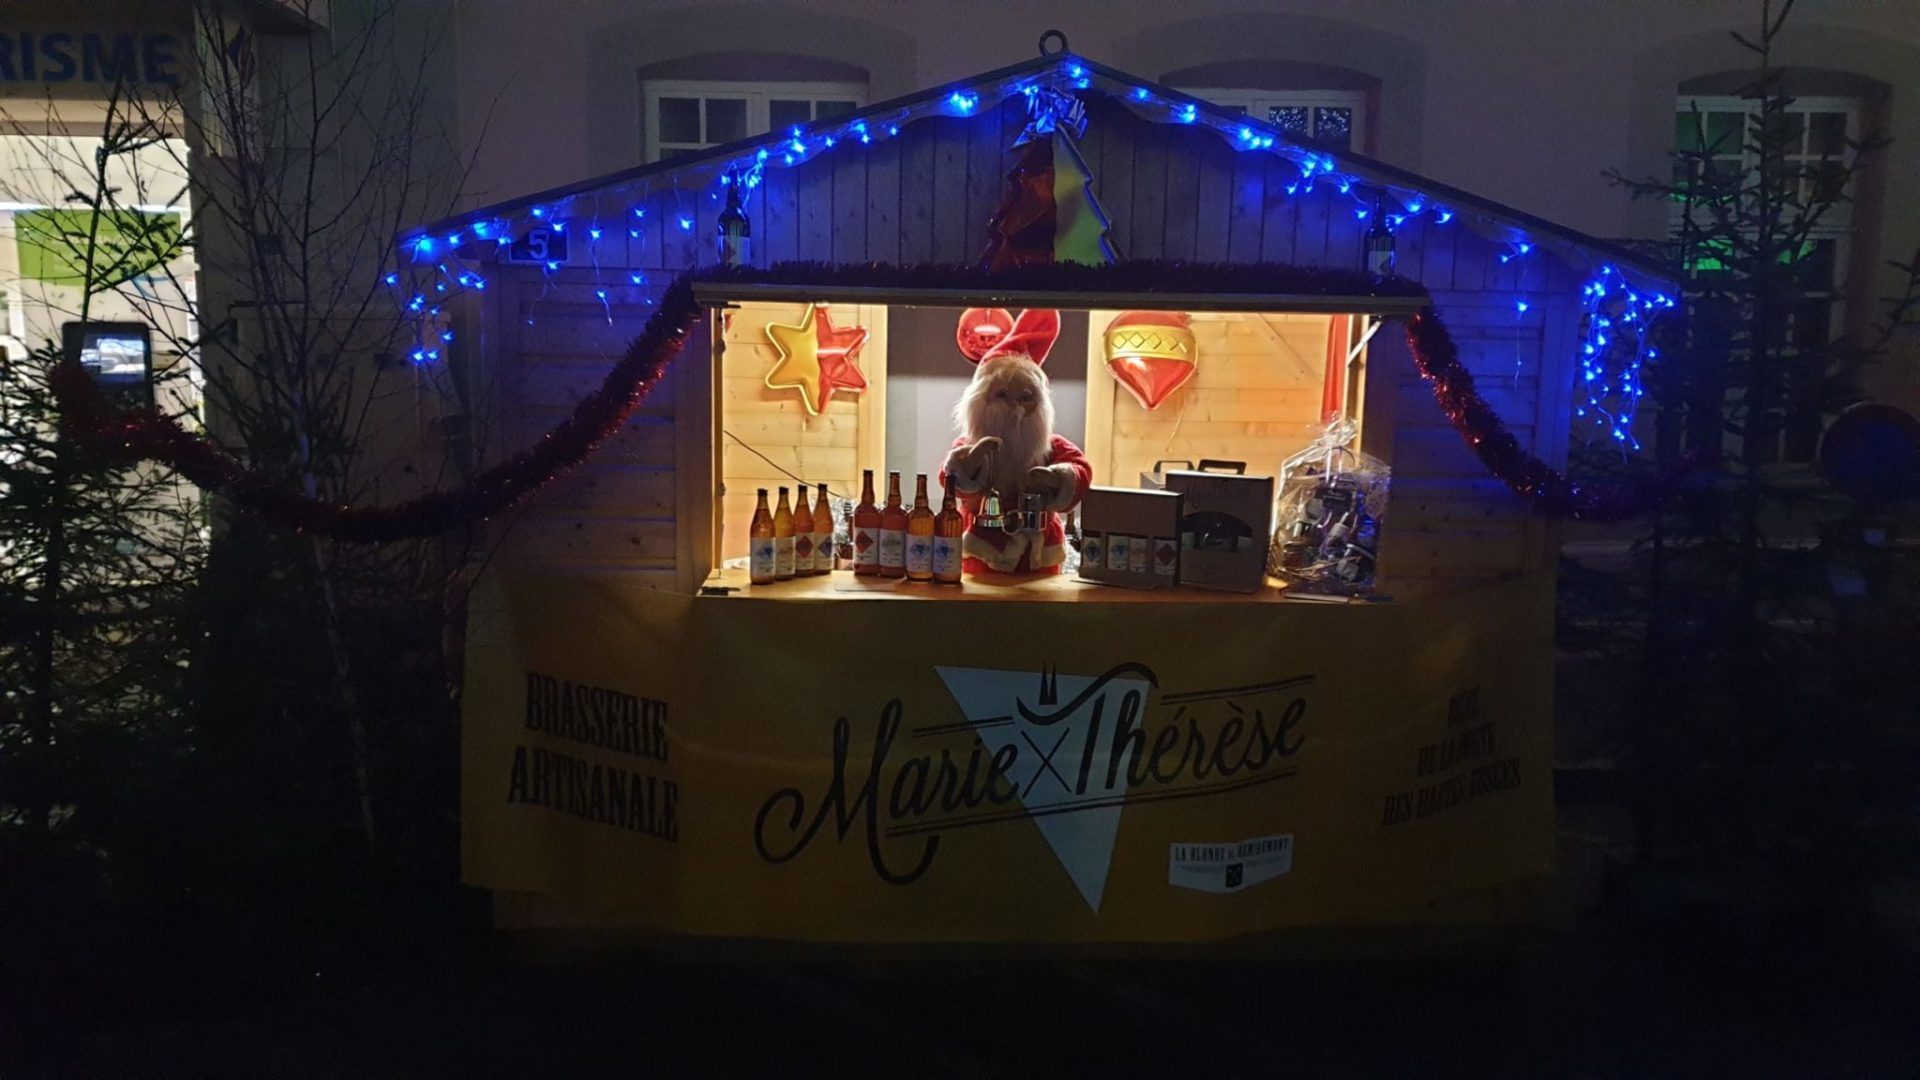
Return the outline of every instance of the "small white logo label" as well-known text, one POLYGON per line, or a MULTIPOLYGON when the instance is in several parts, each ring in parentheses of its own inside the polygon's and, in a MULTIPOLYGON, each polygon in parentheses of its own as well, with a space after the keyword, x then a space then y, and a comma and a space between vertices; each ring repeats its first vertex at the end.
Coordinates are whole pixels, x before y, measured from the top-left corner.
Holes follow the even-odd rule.
POLYGON ((1175 887, 1214 893, 1234 893, 1290 872, 1293 853, 1293 834, 1285 834, 1224 843, 1176 843, 1169 846, 1169 884, 1175 887))

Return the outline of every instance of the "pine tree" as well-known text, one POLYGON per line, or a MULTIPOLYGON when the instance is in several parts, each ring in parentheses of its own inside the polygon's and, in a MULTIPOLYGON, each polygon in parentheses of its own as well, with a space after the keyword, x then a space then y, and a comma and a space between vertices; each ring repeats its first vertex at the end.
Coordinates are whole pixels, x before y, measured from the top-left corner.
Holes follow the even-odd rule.
POLYGON ((1836 900, 1845 886, 1887 870, 1879 858, 1896 849, 1885 800, 1913 783, 1911 703, 1920 699, 1910 652, 1920 644, 1920 612, 1898 584, 1911 562, 1866 603, 1876 611, 1873 636, 1852 632, 1854 600, 1835 596, 1832 571, 1865 515, 1890 513, 1890 507, 1863 508, 1801 471, 1778 467, 1782 445, 1806 458, 1827 419, 1860 397, 1853 378, 1920 316, 1920 260, 1895 264, 1906 280, 1867 334, 1828 335, 1817 283, 1827 251, 1812 240, 1817 226, 1850 198, 1854 179, 1880 145, 1867 139, 1817 161, 1801 156, 1800 118, 1774 53, 1792 4, 1764 4, 1758 36, 1733 35, 1754 59, 1745 129, 1724 132, 1695 109, 1683 115, 1671 178, 1614 179, 1635 194, 1677 206, 1669 259, 1685 290, 1681 316, 1669 320, 1646 372, 1652 463, 1597 451, 1575 456, 1588 473, 1632 476, 1690 453, 1710 457, 1683 495, 1644 522, 1628 573, 1615 575, 1570 561, 1563 590, 1562 646, 1591 652, 1630 688, 1609 725, 1608 749, 1623 769, 1642 861, 1672 856, 1720 874, 1765 874, 1810 904, 1836 900), (1730 156, 1742 156, 1752 168, 1727 168, 1730 156))

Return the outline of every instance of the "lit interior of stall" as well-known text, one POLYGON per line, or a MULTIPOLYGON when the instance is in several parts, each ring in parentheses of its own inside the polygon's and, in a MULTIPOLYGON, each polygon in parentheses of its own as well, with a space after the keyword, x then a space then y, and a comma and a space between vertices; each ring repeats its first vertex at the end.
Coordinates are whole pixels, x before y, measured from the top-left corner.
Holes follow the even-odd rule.
MULTIPOLYGON (((976 370, 969 342, 1009 331, 1030 307, 966 307, 954 302, 828 302, 787 298, 732 300, 714 313, 715 487, 711 592, 734 591, 749 581, 758 493, 807 485, 812 507, 824 483, 835 515, 835 571, 851 570, 857 559, 849 519, 870 471, 883 503, 890 474, 899 474, 905 505, 913 504, 917 479, 925 476, 932 509, 942 506, 941 470, 960 430, 954 411, 976 370)), ((1170 474, 1201 469, 1278 480, 1283 463, 1316 442, 1332 420, 1347 419, 1359 430, 1356 449, 1365 449, 1363 394, 1367 338, 1379 324, 1372 314, 1315 304, 1309 310, 1148 307, 1136 296, 1084 307, 1057 306, 1058 329, 1045 344, 1044 368, 1054 410, 1053 430, 1083 452, 1096 488, 1163 489, 1170 474)), ((1082 505, 1061 515, 1071 552, 1057 574, 1009 577, 984 570, 967 576, 968 598, 1068 596, 1095 587, 1080 570, 1088 546, 1082 505)), ((780 582, 760 594, 815 598, 837 595, 955 596, 954 590, 916 590, 895 575, 805 574, 780 582)), ((1273 525, 1271 493, 1246 542, 1266 549, 1273 525)))

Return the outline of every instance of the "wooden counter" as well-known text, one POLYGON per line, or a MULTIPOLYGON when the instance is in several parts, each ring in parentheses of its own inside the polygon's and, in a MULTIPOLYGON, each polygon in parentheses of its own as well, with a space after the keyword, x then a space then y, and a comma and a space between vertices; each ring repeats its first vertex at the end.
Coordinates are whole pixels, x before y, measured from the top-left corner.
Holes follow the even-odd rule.
MULTIPOLYGON (((803 601, 862 600, 925 600, 1078 603, 1137 603, 1234 604, 1287 602, 1285 586, 1270 582, 1270 587, 1250 594, 1175 586, 1157 590, 1139 590, 1084 581, 1067 574, 1032 576, 996 575, 967 578, 958 586, 858 576, 848 570, 765 585, 751 586, 746 570, 728 568, 713 572, 702 589, 730 589, 725 593, 701 592, 703 596, 803 601)), ((1294 603, 1313 602, 1350 603, 1345 598, 1292 598, 1294 603)))

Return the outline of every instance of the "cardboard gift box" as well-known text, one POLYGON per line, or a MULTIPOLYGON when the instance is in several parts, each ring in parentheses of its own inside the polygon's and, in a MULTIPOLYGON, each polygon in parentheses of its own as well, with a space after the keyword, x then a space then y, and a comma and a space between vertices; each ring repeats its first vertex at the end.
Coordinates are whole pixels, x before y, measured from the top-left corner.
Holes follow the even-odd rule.
POLYGON ((1182 496, 1168 491, 1092 486, 1083 499, 1080 512, 1082 538, 1079 577, 1085 580, 1138 588, 1159 588, 1175 584, 1178 580, 1182 496))
POLYGON ((1246 463, 1213 459, 1201 459, 1198 464, 1186 459, 1161 459, 1155 461, 1151 471, 1140 473, 1139 487, 1161 490, 1167 490, 1166 476, 1175 471, 1199 471, 1203 472, 1219 470, 1244 473, 1246 463))
POLYGON ((1170 466, 1176 466, 1181 469, 1191 470, 1194 466, 1192 460, 1180 459, 1162 459, 1154 462, 1152 470, 1140 473, 1139 487, 1145 489, 1166 490, 1165 478, 1170 466))
MULTIPOLYGON (((1274 477, 1203 471, 1177 471, 1166 474, 1167 489, 1182 496, 1180 531, 1179 584, 1241 592, 1254 592, 1264 588, 1274 505, 1274 477)), ((1243 470, 1245 464, 1233 463, 1243 470)))

